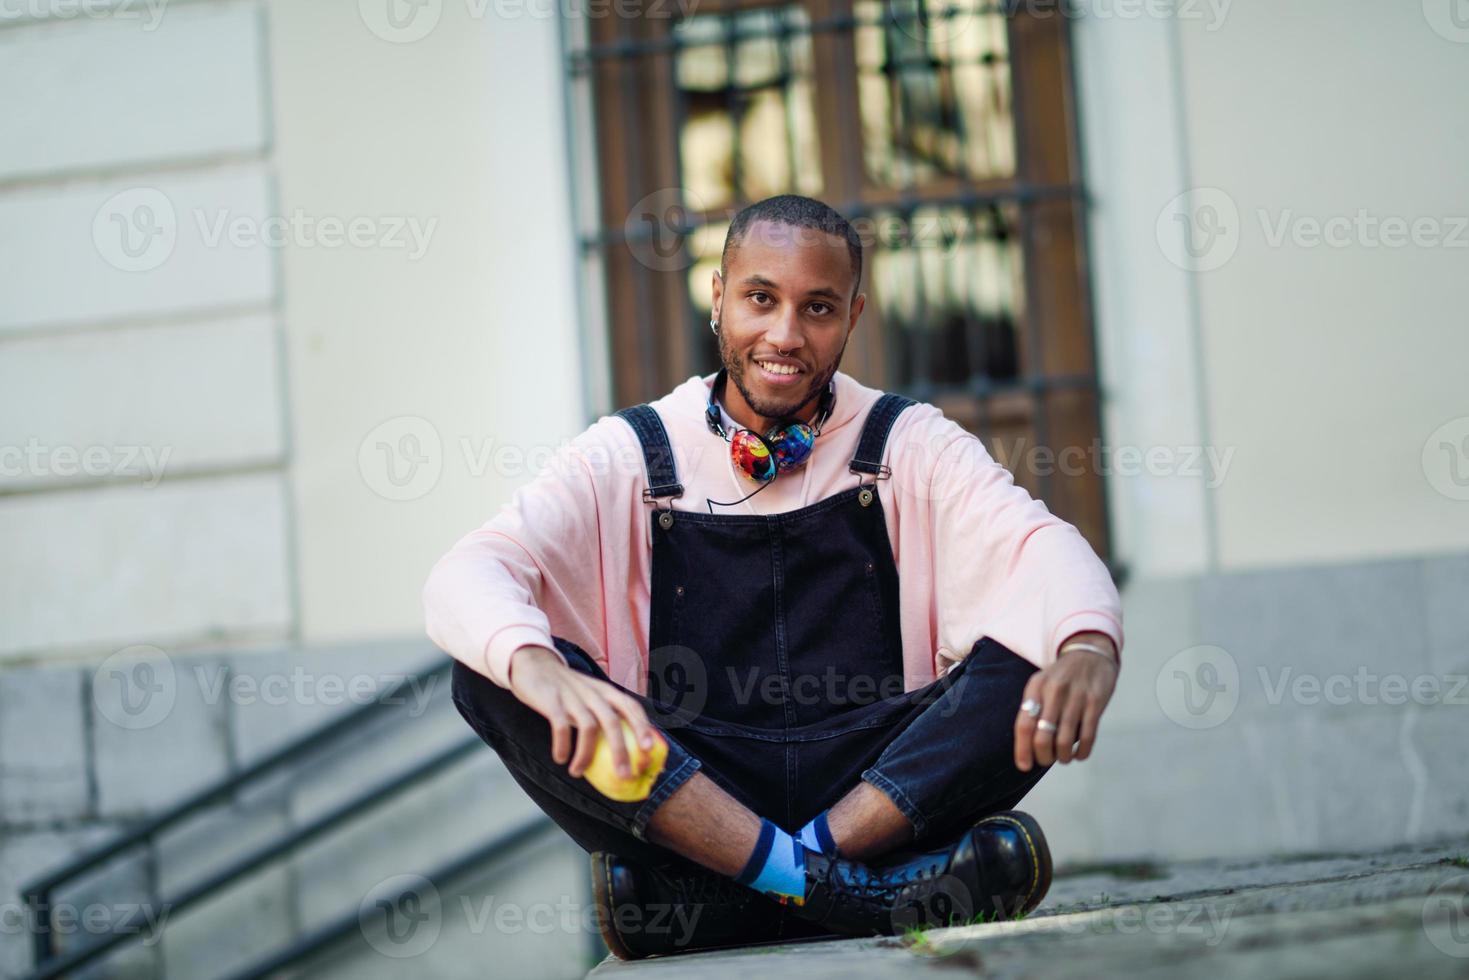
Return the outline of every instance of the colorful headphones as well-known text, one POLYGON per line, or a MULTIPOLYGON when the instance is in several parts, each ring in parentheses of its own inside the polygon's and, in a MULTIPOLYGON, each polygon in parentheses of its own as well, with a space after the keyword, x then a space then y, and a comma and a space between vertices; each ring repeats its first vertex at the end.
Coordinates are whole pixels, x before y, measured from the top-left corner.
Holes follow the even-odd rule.
POLYGON ((706 421, 711 431, 728 442, 731 461, 737 469, 753 482, 764 484, 770 482, 780 473, 799 468, 811 454, 815 439, 830 416, 835 402, 834 382, 829 382, 821 397, 817 413, 811 424, 791 418, 781 420, 763 435, 742 427, 727 433, 721 423, 721 411, 716 399, 723 395, 728 370, 722 368, 714 380, 706 410, 706 421))

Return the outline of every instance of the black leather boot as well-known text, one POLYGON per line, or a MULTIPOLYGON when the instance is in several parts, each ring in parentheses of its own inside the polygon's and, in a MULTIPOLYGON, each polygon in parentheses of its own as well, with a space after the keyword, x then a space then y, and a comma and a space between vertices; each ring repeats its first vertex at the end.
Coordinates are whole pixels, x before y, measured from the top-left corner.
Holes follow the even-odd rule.
POLYGON ((625 960, 705 949, 832 936, 830 929, 790 915, 782 905, 719 874, 685 861, 655 868, 606 852, 591 854, 592 885, 600 932, 611 953, 625 960))
POLYGON ((803 904, 787 906, 793 914, 832 931, 850 935, 893 935, 915 926, 939 926, 1011 919, 1038 906, 1051 882, 1051 858, 1044 836, 1034 818, 1020 811, 1006 811, 983 818, 948 847, 921 853, 906 852, 863 863, 811 853, 806 854, 807 889, 803 904))

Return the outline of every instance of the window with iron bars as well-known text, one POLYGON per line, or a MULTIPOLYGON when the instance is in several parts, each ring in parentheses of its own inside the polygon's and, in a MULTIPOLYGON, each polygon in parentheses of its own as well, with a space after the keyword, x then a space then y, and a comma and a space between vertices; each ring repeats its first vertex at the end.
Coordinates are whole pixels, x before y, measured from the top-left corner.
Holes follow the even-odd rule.
POLYGON ((1105 559, 1109 546, 1100 453, 1100 411, 1084 247, 1084 201, 1076 150, 1067 20, 1060 5, 969 0, 684 0, 677 4, 635 0, 620 11, 569 19, 565 46, 578 191, 580 248, 591 319, 605 333, 609 410, 658 397, 693 374, 713 371, 720 363, 709 321, 709 282, 731 217, 746 204, 783 192, 825 200, 856 225, 866 245, 866 311, 846 350, 841 368, 864 383, 933 403, 980 438, 1025 488, 1078 528, 1105 559))

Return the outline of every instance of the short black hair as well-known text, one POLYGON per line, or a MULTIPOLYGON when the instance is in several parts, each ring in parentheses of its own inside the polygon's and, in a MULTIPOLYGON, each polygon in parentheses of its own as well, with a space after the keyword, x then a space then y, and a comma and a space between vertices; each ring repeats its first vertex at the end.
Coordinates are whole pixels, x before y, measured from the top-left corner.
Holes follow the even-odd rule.
POLYGON ((838 212, 823 202, 807 197, 789 194, 776 196, 751 204, 737 213, 729 226, 721 257, 720 275, 725 275, 730 257, 744 241, 751 226, 757 222, 764 221, 787 227, 811 229, 845 239, 854 274, 852 297, 856 296, 861 281, 863 262, 863 248, 859 237, 850 223, 838 212))

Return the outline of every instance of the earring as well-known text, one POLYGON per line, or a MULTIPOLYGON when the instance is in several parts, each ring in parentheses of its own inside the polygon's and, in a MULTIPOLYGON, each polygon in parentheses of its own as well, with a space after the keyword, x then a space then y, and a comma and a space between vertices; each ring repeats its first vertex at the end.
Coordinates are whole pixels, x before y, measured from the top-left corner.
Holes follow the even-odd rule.
POLYGON ((709 322, 710 327, 712 332, 717 333, 718 327, 717 321, 712 317, 709 322))

